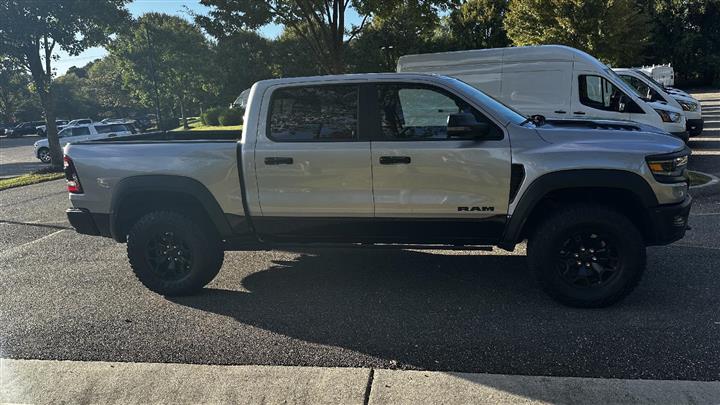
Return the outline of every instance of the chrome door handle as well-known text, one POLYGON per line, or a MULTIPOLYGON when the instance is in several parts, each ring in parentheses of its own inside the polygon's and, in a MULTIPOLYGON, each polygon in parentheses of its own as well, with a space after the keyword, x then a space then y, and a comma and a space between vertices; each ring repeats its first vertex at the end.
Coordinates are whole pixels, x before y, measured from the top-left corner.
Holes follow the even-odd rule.
POLYGON ((386 165, 397 164, 410 164, 412 159, 408 156, 381 156, 379 160, 380 164, 386 165))

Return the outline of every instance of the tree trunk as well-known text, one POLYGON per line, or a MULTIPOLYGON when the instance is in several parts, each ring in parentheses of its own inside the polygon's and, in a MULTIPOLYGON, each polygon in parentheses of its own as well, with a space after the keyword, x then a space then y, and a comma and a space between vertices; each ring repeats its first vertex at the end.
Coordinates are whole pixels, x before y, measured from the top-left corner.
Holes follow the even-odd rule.
POLYGON ((49 145, 51 158, 51 165, 56 169, 63 169, 63 151, 61 147, 58 135, 54 102, 54 96, 51 90, 41 96, 41 102, 45 111, 46 125, 46 133, 49 145))
POLYGON ((44 110, 46 122, 46 133, 49 145, 52 167, 59 170, 63 168, 63 154, 57 132, 54 98, 51 88, 51 82, 50 59, 46 60, 48 72, 46 73, 42 65, 39 52, 40 50, 39 40, 26 48, 25 52, 29 68, 44 110))
POLYGON ((181 115, 183 124, 183 128, 186 130, 189 130, 190 128, 188 124, 186 115, 185 113, 184 102, 181 101, 180 106, 181 115))

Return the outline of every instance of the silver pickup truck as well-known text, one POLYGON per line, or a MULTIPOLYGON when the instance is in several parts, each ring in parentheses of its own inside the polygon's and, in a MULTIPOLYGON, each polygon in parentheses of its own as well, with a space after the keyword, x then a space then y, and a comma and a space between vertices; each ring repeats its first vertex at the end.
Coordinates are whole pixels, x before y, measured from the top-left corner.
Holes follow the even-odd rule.
POLYGON ((684 237, 691 204, 686 173, 689 151, 682 142, 657 129, 629 122, 591 121, 543 121, 541 117, 527 118, 458 79, 420 74, 363 74, 266 80, 256 83, 251 89, 242 132, 171 132, 71 144, 65 148, 66 174, 72 207, 67 213, 71 223, 79 233, 109 237, 127 244, 129 263, 140 281, 152 290, 165 295, 193 294, 212 280, 221 268, 225 250, 319 247, 357 247, 459 249, 494 246, 510 250, 526 239, 529 266, 546 292, 564 304, 583 307, 608 306, 633 290, 645 269, 646 246, 667 244, 684 237))

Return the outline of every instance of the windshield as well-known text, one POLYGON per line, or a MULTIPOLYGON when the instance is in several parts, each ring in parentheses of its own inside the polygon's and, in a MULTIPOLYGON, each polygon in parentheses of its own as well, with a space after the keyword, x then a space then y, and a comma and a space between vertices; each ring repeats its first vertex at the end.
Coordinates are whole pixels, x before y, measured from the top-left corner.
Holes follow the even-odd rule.
POLYGON ((611 76, 617 80, 615 84, 623 89, 627 92, 643 100, 647 101, 647 99, 642 96, 631 86, 626 83, 616 72, 609 68, 606 68, 605 71, 607 73, 611 76))
POLYGON ((509 121, 519 125, 526 120, 525 116, 513 108, 459 79, 452 77, 447 77, 456 82, 463 90, 482 100, 491 107, 504 112, 509 121))

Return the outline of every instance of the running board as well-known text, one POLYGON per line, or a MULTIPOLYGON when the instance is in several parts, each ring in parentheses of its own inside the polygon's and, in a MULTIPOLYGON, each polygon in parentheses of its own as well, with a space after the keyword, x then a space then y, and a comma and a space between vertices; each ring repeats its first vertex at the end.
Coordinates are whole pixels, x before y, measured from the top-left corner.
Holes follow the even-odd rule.
POLYGON ((371 243, 275 243, 271 242, 259 243, 254 243, 225 241, 225 250, 236 251, 280 250, 291 249, 380 249, 384 250, 397 249, 439 250, 470 251, 492 251, 494 246, 482 245, 458 245, 436 244, 385 244, 379 243, 375 244, 371 243))

